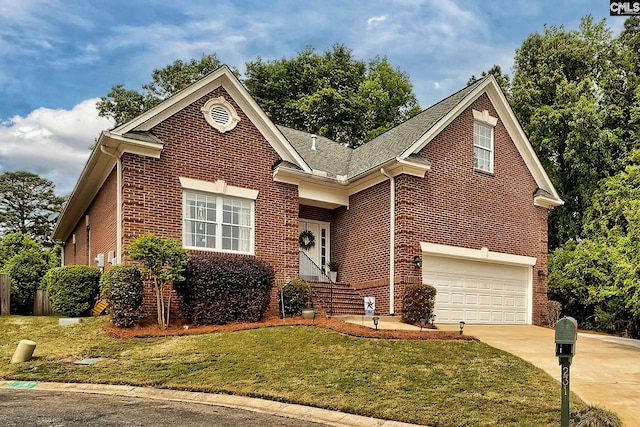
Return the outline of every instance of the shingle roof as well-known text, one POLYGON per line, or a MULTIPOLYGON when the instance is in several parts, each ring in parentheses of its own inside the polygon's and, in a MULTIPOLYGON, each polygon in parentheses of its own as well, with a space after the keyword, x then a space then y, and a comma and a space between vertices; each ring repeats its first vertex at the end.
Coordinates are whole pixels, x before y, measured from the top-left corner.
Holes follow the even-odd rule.
POLYGON ((329 177, 335 177, 339 175, 348 175, 349 161, 354 150, 343 146, 325 137, 317 136, 316 141, 316 151, 312 150, 312 134, 296 130, 282 126, 278 126, 279 129, 294 148, 311 168, 317 170, 326 171, 329 177))
POLYGON ((312 169, 327 171, 329 176, 345 175, 350 179, 378 167, 402 154, 477 87, 485 79, 482 79, 432 106, 410 119, 398 125, 370 141, 354 149, 344 147, 329 139, 317 136, 316 151, 311 150, 312 141, 310 133, 296 130, 282 126, 277 126, 294 148, 312 169))

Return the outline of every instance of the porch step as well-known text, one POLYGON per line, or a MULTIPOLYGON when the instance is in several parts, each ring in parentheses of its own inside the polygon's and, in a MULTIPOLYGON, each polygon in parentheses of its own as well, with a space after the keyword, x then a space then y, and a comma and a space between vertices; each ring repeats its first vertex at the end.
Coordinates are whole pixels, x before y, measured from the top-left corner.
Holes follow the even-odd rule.
POLYGON ((311 282, 312 293, 312 297, 314 305, 327 315, 337 315, 348 314, 361 315, 364 311, 364 304, 362 296, 354 289, 350 285, 343 283, 337 283, 333 284, 324 282, 311 282))

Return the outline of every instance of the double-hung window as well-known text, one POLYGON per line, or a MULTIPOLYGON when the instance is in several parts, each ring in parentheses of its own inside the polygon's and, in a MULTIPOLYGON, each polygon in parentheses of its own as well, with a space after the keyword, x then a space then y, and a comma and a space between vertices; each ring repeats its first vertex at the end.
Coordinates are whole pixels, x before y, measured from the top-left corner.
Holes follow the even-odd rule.
POLYGON ((493 171, 494 145, 493 136, 493 128, 479 123, 474 123, 474 167, 479 170, 492 173, 493 171))
POLYGON ((494 129, 497 124, 498 119, 489 115, 487 110, 481 111, 473 110, 474 121, 473 138, 473 154, 474 168, 477 170, 492 173, 494 172, 494 129))
POLYGON ((254 254, 254 201, 257 196, 257 191, 243 189, 219 184, 220 182, 206 184, 205 182, 180 178, 183 183, 183 244, 186 248, 250 254, 254 254), (184 188, 184 182, 200 184, 191 186, 199 189, 184 188), (207 188, 216 192, 221 189, 223 193, 207 192, 201 190, 207 188), (233 194, 250 196, 248 198, 238 197, 233 194))

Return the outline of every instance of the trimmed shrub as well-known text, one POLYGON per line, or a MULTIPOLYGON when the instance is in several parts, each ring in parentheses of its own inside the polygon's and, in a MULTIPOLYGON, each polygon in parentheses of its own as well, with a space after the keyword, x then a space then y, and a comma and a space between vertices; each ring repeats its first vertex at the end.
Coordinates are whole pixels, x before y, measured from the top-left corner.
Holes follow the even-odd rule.
POLYGON ((56 312, 66 316, 80 316, 88 314, 90 309, 93 304, 96 297, 99 293, 99 284, 100 272, 99 267, 79 265, 70 265, 52 269, 48 271, 44 278, 51 302, 53 308, 56 312))
POLYGON ((548 300, 550 301, 545 302, 544 308, 545 320, 549 327, 554 327, 558 321, 559 321, 562 309, 562 305, 559 301, 554 301, 548 300))
POLYGON ((174 283, 174 288, 179 297, 186 320, 195 325, 225 324, 232 321, 245 321, 254 322, 262 319, 268 308, 275 277, 273 269, 267 262, 255 257, 216 253, 190 255, 185 271, 185 281, 174 283))
POLYGON ((570 418, 570 427, 622 427, 622 423, 616 414, 610 411, 592 406, 586 408, 579 411, 572 411, 570 418))
POLYGON ((284 301, 284 310, 285 316, 293 316, 301 314, 301 310, 307 306, 307 304, 311 302, 311 289, 308 283, 299 279, 294 279, 284 284, 279 288, 278 297, 279 312, 281 316, 283 311, 282 305, 284 301))
POLYGON ((435 299, 437 291, 435 287, 425 284, 406 284, 404 290, 403 300, 402 319, 403 322, 413 324, 419 322, 420 319, 430 319, 434 309, 435 299))
POLYGON ((141 314, 144 292, 144 285, 141 273, 137 266, 125 264, 121 264, 113 266, 106 271, 100 279, 100 289, 102 297, 107 300, 109 307, 109 312, 111 323, 118 327, 123 328, 131 327, 136 324, 141 314))

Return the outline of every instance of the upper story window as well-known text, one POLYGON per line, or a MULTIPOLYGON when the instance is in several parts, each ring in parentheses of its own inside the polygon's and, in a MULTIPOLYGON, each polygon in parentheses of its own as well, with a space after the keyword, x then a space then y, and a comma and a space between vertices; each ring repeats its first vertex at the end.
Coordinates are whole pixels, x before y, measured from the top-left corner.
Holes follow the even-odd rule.
POLYGON ((487 110, 480 112, 473 109, 474 121, 474 168, 481 171, 493 173, 494 169, 494 128, 497 123, 497 119, 490 116, 487 110))
POLYGON ((229 186, 223 181, 208 182, 184 178, 180 178, 183 188, 183 244, 186 248, 250 254, 254 254, 254 241, 255 221, 254 212, 258 191, 237 187, 229 186))

